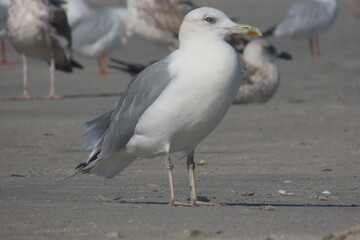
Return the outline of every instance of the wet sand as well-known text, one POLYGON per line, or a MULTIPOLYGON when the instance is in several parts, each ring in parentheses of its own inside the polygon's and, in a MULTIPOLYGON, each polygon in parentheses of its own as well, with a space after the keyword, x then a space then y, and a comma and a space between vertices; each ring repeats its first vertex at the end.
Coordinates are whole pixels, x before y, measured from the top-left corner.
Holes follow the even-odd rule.
MULTIPOLYGON (((21 95, 21 56, 11 49, 8 55, 9 60, 15 61, 14 65, 0 66, 0 122, 1 126, 0 213, 0 239, 192 239, 290 239, 319 240, 327 236, 331 239, 338 239, 336 235, 328 236, 333 232, 340 232, 360 224, 360 142, 359 138, 360 126, 360 44, 359 19, 354 18, 356 1, 340 1, 340 11, 338 19, 330 31, 321 36, 322 57, 318 60, 310 57, 307 41, 286 39, 270 39, 278 48, 292 53, 294 58, 292 62, 278 61, 282 81, 277 95, 268 104, 232 106, 226 117, 216 130, 199 145, 195 155, 196 161, 205 160, 205 164, 196 167, 197 189, 198 195, 213 202, 224 203, 224 207, 198 207, 188 208, 166 206, 169 198, 167 176, 163 158, 136 161, 119 176, 106 181, 94 176, 81 176, 60 182, 53 182, 63 176, 82 160, 87 157, 87 153, 81 150, 83 123, 108 110, 117 100, 119 95, 126 87, 131 78, 125 74, 114 70, 110 76, 99 76, 96 60, 76 56, 86 69, 73 74, 57 73, 58 93, 66 97, 61 101, 9 101, 5 98, 21 95), (294 194, 286 197, 279 194, 279 189, 294 194), (327 189, 331 194, 323 194, 327 189)), ((233 16, 240 16, 239 21, 265 29, 278 21, 290 5, 290 1, 243 0, 241 5, 236 0, 214 1, 195 1, 200 5, 216 7, 233 16)), ((145 63, 165 56, 168 52, 134 36, 130 40, 128 46, 111 55, 118 58, 145 63)), ((46 64, 33 59, 30 63, 29 92, 34 98, 48 94, 49 74, 46 64)), ((179 200, 186 201, 189 195, 185 160, 175 161, 175 190, 179 200)), ((358 228, 349 233, 346 239, 360 239, 360 232, 358 228)), ((105 5, 92 0, 94 6, 105 5)), ((108 1, 109 6, 117 1, 108 1)))

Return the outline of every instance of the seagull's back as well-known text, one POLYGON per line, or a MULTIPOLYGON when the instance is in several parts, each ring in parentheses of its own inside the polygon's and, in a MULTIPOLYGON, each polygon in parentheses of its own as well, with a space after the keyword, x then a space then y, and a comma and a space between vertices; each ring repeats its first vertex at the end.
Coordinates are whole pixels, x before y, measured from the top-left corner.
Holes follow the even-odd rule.
POLYGON ((304 38, 315 36, 328 29, 333 23, 337 15, 338 9, 338 5, 336 0, 308 0, 310 1, 296 3, 291 6, 285 19, 280 22, 276 27, 274 33, 275 36, 288 36, 304 38))

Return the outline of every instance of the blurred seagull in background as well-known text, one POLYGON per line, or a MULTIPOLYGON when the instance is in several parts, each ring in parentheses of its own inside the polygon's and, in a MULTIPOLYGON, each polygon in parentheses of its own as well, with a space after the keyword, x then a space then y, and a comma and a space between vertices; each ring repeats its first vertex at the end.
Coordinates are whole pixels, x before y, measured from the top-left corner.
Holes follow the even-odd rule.
POLYGON ((91 15, 92 11, 91 9, 84 0, 67 0, 63 5, 63 7, 67 15, 68 22, 71 29, 75 28, 80 22, 91 15))
POLYGON ((216 205, 199 201, 196 197, 194 171, 194 152, 196 147, 222 120, 234 99, 240 84, 240 63, 236 50, 223 40, 230 34, 235 33, 254 36, 261 35, 260 31, 254 27, 234 23, 222 12, 216 9, 205 7, 196 9, 187 14, 181 25, 179 35, 179 48, 163 59, 151 65, 134 78, 114 109, 87 123, 86 137, 84 148, 92 151, 90 156, 76 167, 73 173, 65 178, 80 174, 95 174, 107 178, 111 178, 116 176, 137 158, 152 158, 158 156, 165 155, 168 169, 170 192, 170 204, 175 205, 189 206, 198 205, 216 205), (190 203, 182 203, 177 201, 174 193, 172 172, 174 166, 169 155, 176 152, 183 152, 187 157, 187 165, 189 176, 190 190, 190 203))
POLYGON ((333 24, 337 16, 338 10, 338 5, 337 0, 311 0, 304 2, 299 2, 292 5, 289 10, 286 17, 275 26, 264 32, 264 36, 272 36, 279 37, 290 36, 296 38, 307 38, 309 41, 312 56, 316 57, 320 57, 320 48, 319 35, 330 28, 333 24))
POLYGON ((11 1, 9 0, 0 0, 0 36, 1 48, 1 52, 2 56, 1 63, 2 64, 4 65, 10 63, 7 61, 6 54, 5 40, 6 34, 6 21, 8 8, 10 5, 11 1))
POLYGON ((167 47, 171 50, 177 49, 179 43, 178 38, 179 29, 183 19, 187 13, 198 7, 190 1, 186 0, 166 0, 162 1, 154 0, 127 0, 127 5, 129 13, 128 28, 129 33, 135 33, 143 37, 156 44, 167 47))
POLYGON ((128 14, 127 9, 121 8, 106 8, 92 13, 89 17, 80 22, 72 31, 73 41, 73 47, 75 51, 86 56, 99 58, 99 64, 100 74, 107 75, 108 73, 106 61, 107 54, 122 47, 127 41, 127 36, 126 23, 128 14))
POLYGON ((73 67, 82 68, 80 64, 74 61, 71 56, 71 32, 67 20, 65 12, 61 7, 62 1, 54 0, 13 0, 8 10, 7 23, 7 35, 16 50, 23 54, 23 96, 18 99, 24 100, 30 100, 31 98, 28 92, 28 86, 27 82, 28 76, 28 70, 27 57, 31 57, 41 59, 47 62, 50 66, 50 93, 43 99, 58 99, 62 97, 55 94, 55 69, 67 72, 72 72, 73 67))
POLYGON ((236 97, 234 103, 260 103, 269 101, 275 95, 280 83, 280 78, 277 66, 275 65, 274 61, 279 58, 291 60, 292 56, 288 53, 284 52, 277 52, 276 48, 264 39, 259 38, 254 40, 253 40, 246 44, 241 60, 242 64, 242 78, 240 87, 236 97))

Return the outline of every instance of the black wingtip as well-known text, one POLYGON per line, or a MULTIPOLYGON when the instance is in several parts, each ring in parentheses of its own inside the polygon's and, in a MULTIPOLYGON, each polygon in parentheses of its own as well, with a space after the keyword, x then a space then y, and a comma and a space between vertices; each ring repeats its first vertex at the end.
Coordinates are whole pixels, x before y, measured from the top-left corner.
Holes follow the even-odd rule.
POLYGON ((268 37, 272 36, 276 28, 276 26, 274 26, 262 32, 264 38, 267 37, 268 37))
POLYGON ((280 52, 282 53, 278 54, 278 58, 279 58, 287 60, 292 60, 293 58, 291 54, 287 52, 280 52))
POLYGON ((111 68, 118 69, 128 73, 129 74, 133 76, 137 75, 138 74, 145 69, 149 65, 135 63, 127 62, 118 59, 112 58, 110 58, 111 61, 118 65, 107 65, 111 68))
POLYGON ((83 69, 85 68, 79 63, 72 59, 71 60, 71 66, 76 68, 83 69))

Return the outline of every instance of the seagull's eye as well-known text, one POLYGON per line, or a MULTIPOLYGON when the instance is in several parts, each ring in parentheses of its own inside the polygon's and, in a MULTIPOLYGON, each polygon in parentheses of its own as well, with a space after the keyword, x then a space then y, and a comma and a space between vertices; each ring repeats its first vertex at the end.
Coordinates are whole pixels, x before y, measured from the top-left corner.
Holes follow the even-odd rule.
POLYGON ((215 19, 212 17, 206 17, 205 20, 206 22, 211 23, 215 23, 215 19))

